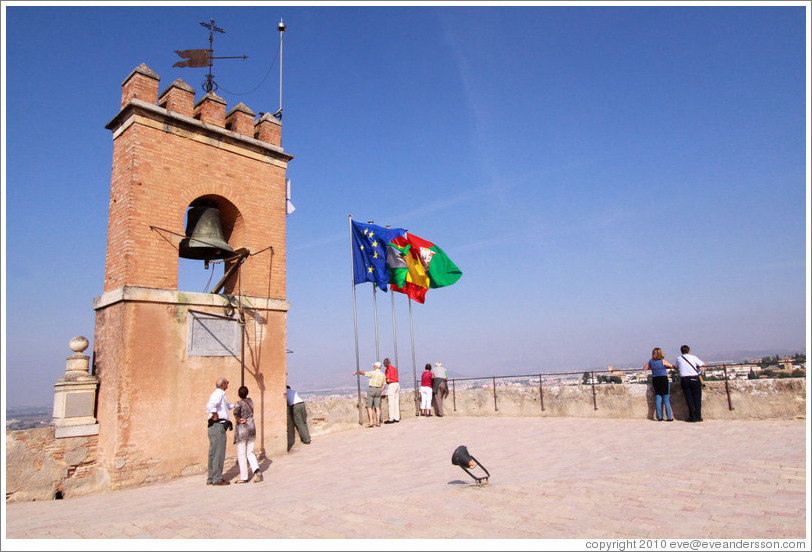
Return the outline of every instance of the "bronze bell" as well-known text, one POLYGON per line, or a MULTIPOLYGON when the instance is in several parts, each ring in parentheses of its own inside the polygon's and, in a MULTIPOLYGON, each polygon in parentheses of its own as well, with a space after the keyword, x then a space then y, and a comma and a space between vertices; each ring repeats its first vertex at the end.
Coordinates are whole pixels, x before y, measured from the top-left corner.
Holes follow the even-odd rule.
POLYGON ((210 205, 198 205, 190 208, 187 215, 186 238, 182 239, 179 245, 179 256, 183 258, 202 260, 207 261, 215 259, 223 259, 233 256, 234 251, 225 240, 222 232, 219 209, 210 205))

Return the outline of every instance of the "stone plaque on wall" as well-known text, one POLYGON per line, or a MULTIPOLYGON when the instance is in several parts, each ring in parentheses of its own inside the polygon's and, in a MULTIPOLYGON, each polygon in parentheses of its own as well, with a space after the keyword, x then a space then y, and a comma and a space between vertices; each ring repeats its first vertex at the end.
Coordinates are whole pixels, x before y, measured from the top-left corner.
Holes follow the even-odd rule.
POLYGON ((64 418, 93 416, 94 396, 94 392, 81 392, 79 393, 67 393, 65 396, 65 411, 64 418))
POLYGON ((187 320, 187 356, 239 356, 240 334, 240 329, 236 319, 227 319, 194 313, 189 313, 187 320))

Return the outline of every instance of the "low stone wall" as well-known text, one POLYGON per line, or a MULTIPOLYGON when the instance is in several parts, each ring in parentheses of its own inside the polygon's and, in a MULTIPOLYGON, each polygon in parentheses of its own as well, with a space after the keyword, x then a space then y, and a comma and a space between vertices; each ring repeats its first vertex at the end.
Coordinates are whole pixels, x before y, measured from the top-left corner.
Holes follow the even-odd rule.
MULTIPOLYGON (((359 410, 357 404, 357 397, 337 397, 315 402, 307 402, 308 424, 312 435, 322 435, 359 427, 359 410)), ((400 392, 401 419, 415 417, 414 392, 400 392)), ((382 417, 384 421, 388 418, 388 403, 385 397, 382 402, 382 417)), ((364 405, 364 397, 362 393, 361 402, 362 415, 361 420, 363 424, 367 424, 367 414, 364 405)))
MULTIPOLYGON (((594 391, 591 385, 543 385, 541 395, 538 387, 500 382, 497 379, 496 400, 491 382, 480 388, 460 389, 457 385, 444 401, 444 416, 482 416, 640 418, 655 419, 654 394, 650 384, 595 384, 594 391)), ((804 378, 779 379, 735 380, 727 382, 730 395, 729 403, 724 381, 709 381, 703 390, 702 409, 704 419, 789 419, 806 417, 806 382, 804 378)), ((362 427, 366 424, 367 416, 363 403, 360 423, 356 397, 348 397, 308 403, 309 422, 313 436, 362 427)), ((681 420, 687 419, 688 415, 686 403, 680 385, 672 383, 670 396, 674 418, 681 420)), ((414 392, 401 393, 401 419, 415 417, 414 392)), ((382 406, 383 418, 387 419, 388 405, 385 398, 382 406)))
POLYGON ((12 431, 6 431, 6 500, 10 502, 43 500, 88 494, 109 488, 109 483, 106 479, 105 472, 96 469, 98 435, 55 439, 53 427, 12 431))

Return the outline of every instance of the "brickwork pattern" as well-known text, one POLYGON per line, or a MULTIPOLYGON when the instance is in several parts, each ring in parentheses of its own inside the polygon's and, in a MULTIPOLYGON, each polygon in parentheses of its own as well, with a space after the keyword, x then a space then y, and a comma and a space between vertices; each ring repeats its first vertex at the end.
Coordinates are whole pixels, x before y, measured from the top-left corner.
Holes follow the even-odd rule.
POLYGON ((58 491, 64 496, 74 496, 101 490, 92 479, 97 475, 97 454, 98 440, 97 436, 74 437, 58 439, 54 439, 54 427, 6 432, 6 449, 7 455, 5 465, 7 501, 26 500, 52 500, 58 491))
POLYGON ((150 103, 157 103, 157 89, 159 80, 159 76, 150 69, 145 64, 141 64, 132 72, 122 85, 123 86, 121 104, 122 107, 132 100, 137 99, 150 103))
MULTIPOLYGON (((244 247, 259 255, 248 258, 242 278, 242 294, 262 297, 285 298, 286 196, 286 157, 270 161, 265 154, 258 154, 252 144, 235 139, 226 142, 219 136, 208 135, 201 129, 190 129, 168 115, 170 105, 184 115, 192 95, 182 82, 175 81, 160 99, 167 108, 167 117, 134 113, 114 127, 114 144, 105 281, 105 292, 127 285, 177 290, 177 236, 168 238, 154 227, 183 235, 186 209, 197 198, 210 198, 220 206, 225 238, 233 248, 244 247), (269 252, 261 259, 261 250, 269 252)), ((279 124, 264 117, 254 124, 252 110, 240 103, 229 114, 230 131, 254 140, 253 132, 275 145, 279 144, 279 124)), ((224 100, 210 93, 197 104, 193 115, 205 123, 223 128, 227 126, 224 100)), ((147 88, 157 101, 158 80, 144 74, 148 68, 134 72, 123 88, 123 98, 133 96, 136 89, 143 97, 147 88)), ((235 292, 236 278, 228 283, 226 293, 235 292)))
POLYGON ((159 97, 159 106, 170 111, 183 115, 191 117, 194 115, 194 90, 179 78, 171 84, 159 97))
POLYGON ((198 119, 204 123, 210 124, 221 128, 225 128, 225 121, 226 101, 212 92, 209 92, 196 104, 194 112, 194 118, 198 119))
POLYGON ((266 113, 258 120, 255 126, 255 132, 254 137, 261 141, 277 145, 281 145, 281 126, 276 119, 273 118, 272 115, 266 113))
POLYGON ((254 129, 254 121, 255 113, 240 102, 226 116, 226 128, 240 134, 249 135, 253 135, 254 129))

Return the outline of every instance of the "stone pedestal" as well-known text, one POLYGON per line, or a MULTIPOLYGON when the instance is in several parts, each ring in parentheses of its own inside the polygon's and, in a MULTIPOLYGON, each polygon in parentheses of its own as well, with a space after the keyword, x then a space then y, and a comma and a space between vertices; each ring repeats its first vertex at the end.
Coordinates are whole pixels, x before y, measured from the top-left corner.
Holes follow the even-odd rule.
POLYGON ((55 391, 53 417, 56 438, 85 436, 98 434, 99 426, 95 417, 96 396, 99 378, 89 374, 89 357, 82 352, 90 345, 86 337, 79 336, 72 339, 69 345, 74 354, 67 358, 65 374, 55 383, 55 391))

